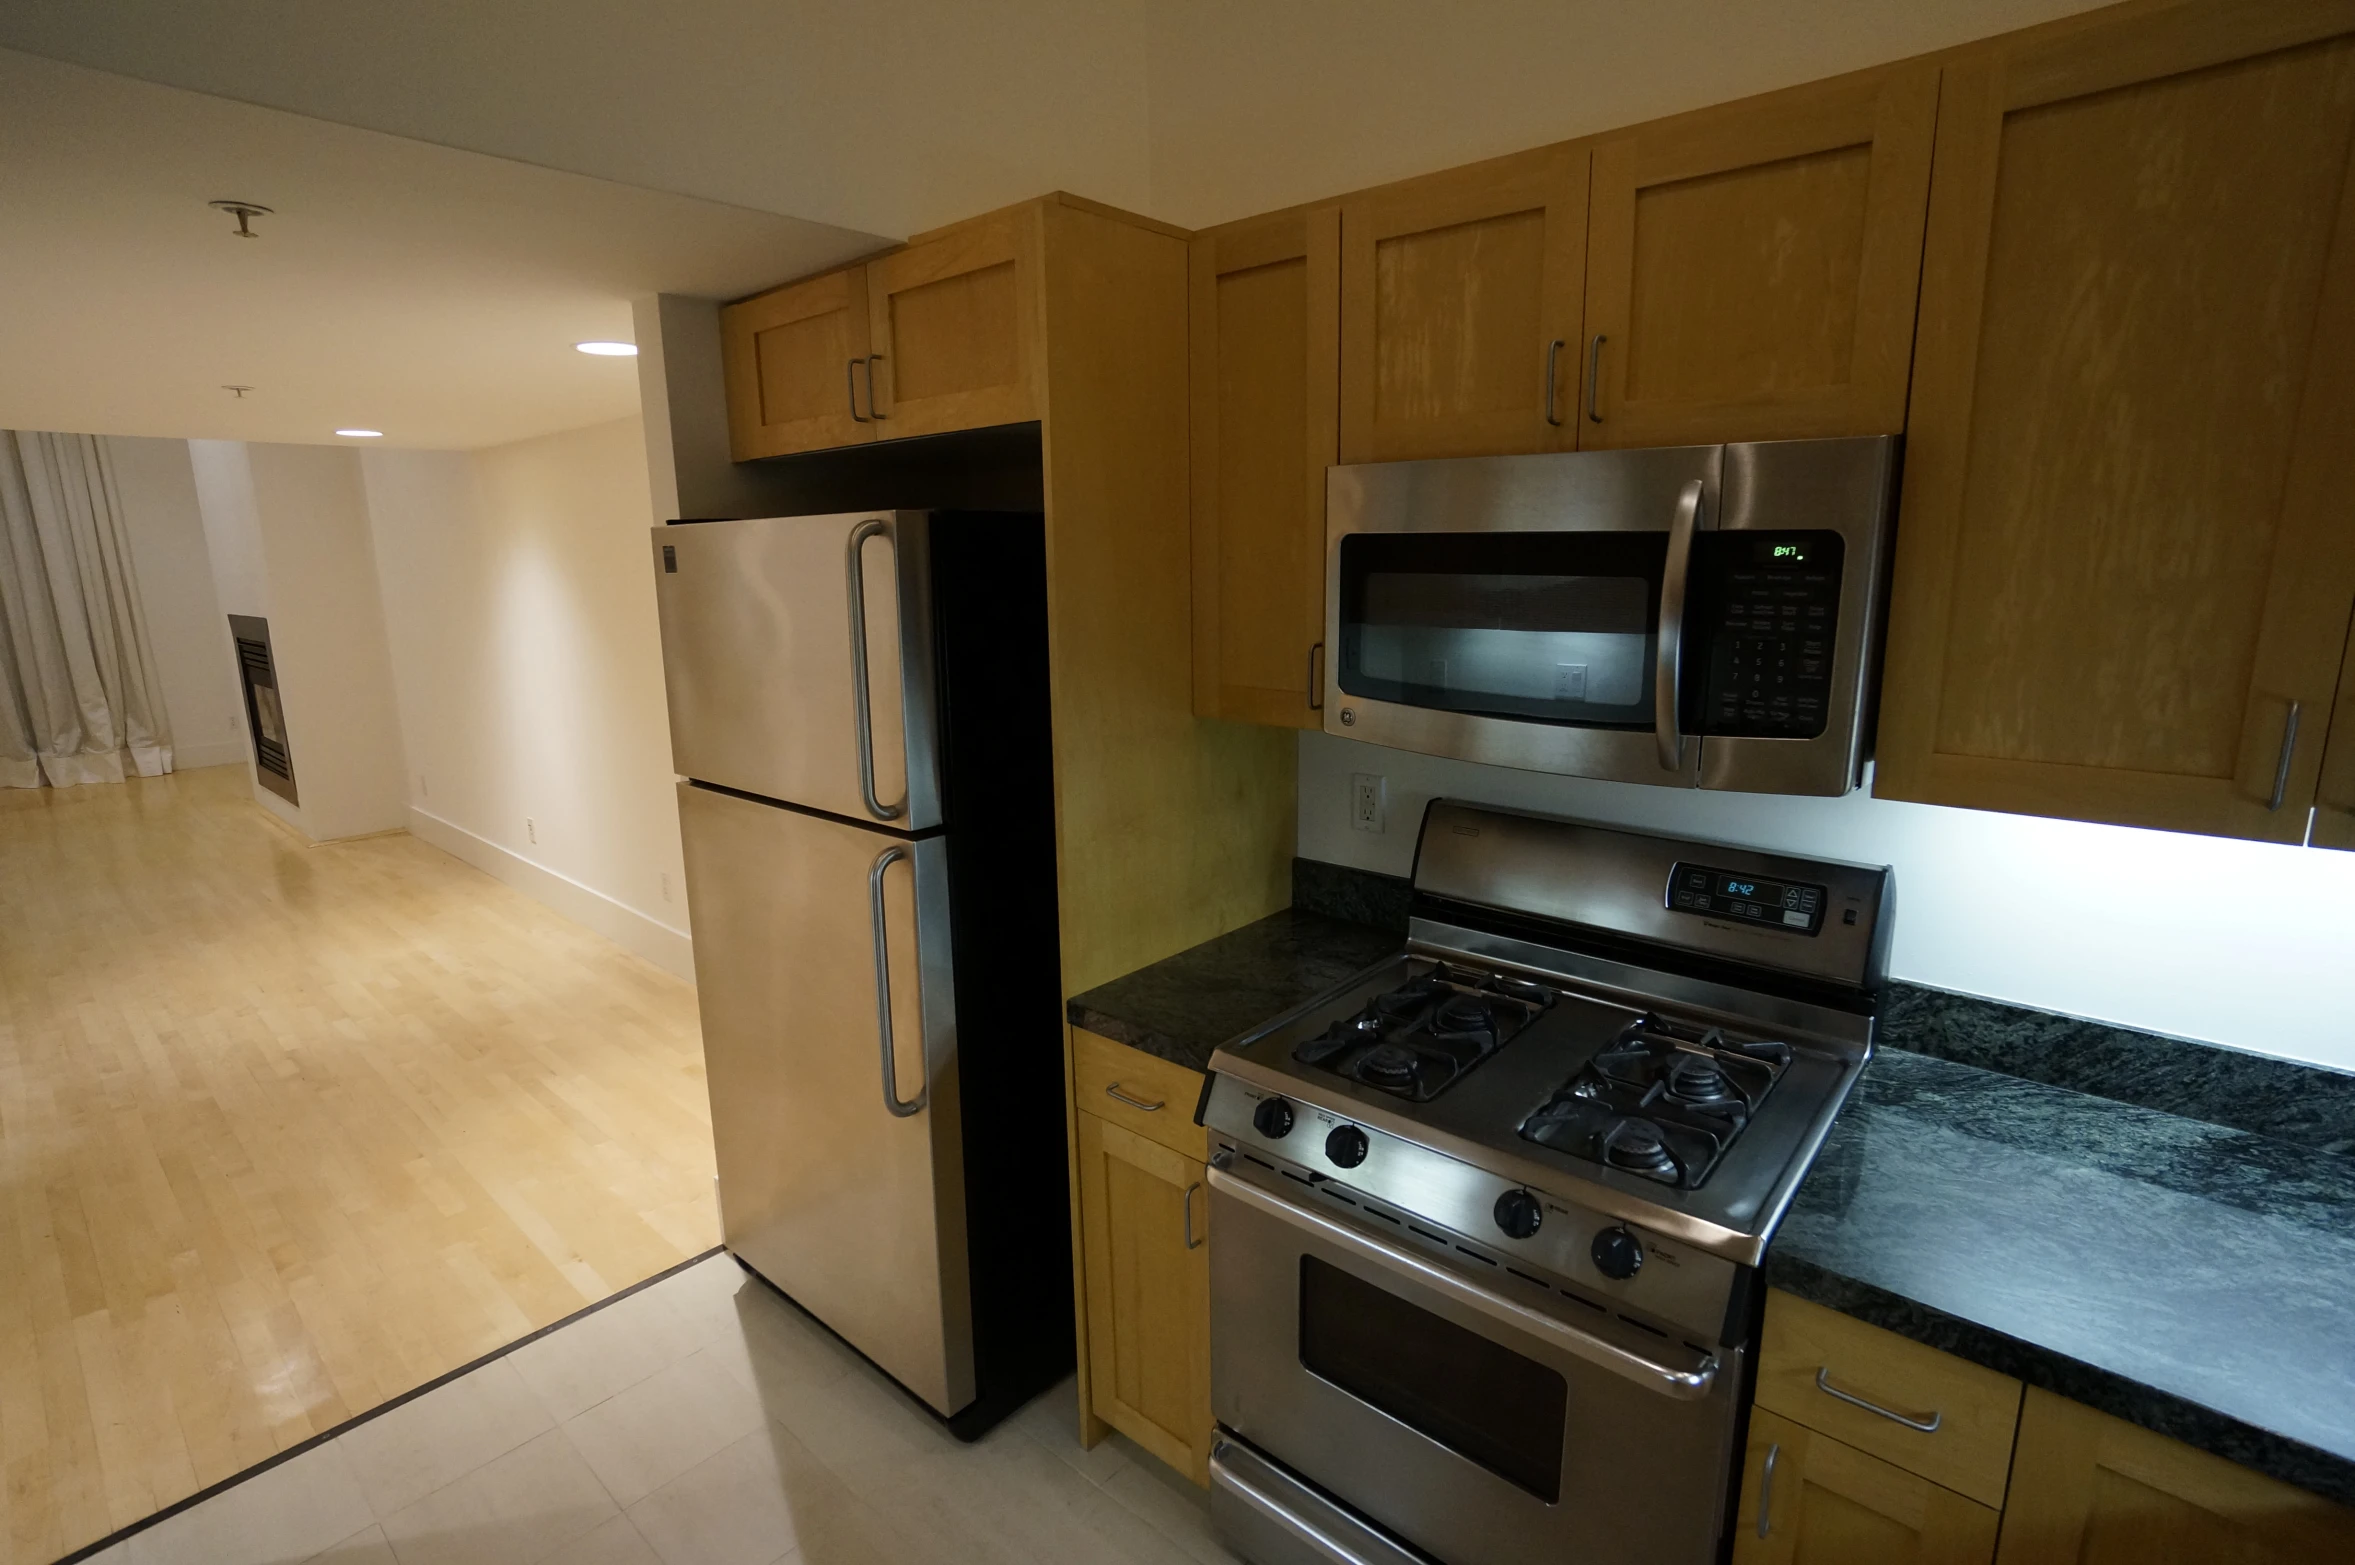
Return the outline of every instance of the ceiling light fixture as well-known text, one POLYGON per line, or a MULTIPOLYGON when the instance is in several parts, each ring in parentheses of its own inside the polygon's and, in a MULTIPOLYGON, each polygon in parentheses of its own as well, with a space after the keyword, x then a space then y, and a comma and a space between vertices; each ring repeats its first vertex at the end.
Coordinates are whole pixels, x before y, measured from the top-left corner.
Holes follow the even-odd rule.
POLYGON ((336 436, 351 438, 382 438, 382 431, 363 428, 340 428, 335 431, 336 436))
POLYGON ((635 357, 638 353, 638 347, 632 343, 613 341, 594 340, 575 343, 576 351, 595 356, 620 357, 635 357))
POLYGON ((250 218, 272 214, 273 208, 241 199, 219 199, 207 203, 211 208, 233 215, 238 222, 234 237, 249 238, 260 237, 249 225, 250 218))

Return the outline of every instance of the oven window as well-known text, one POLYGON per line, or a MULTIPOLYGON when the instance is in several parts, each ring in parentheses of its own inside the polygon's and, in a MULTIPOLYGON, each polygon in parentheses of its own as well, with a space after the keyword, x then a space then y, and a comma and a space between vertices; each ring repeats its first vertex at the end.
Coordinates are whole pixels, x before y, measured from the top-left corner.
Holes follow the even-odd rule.
POLYGON ((1653 726, 1653 676, 1658 604, 1666 554, 1665 533, 1354 534, 1341 540, 1338 681, 1346 694, 1416 706, 1590 727, 1648 729, 1653 726))
POLYGON ((1301 1362, 1318 1376, 1550 1504, 1559 1500, 1568 1385, 1560 1373, 1313 1257, 1301 1257, 1301 1362))

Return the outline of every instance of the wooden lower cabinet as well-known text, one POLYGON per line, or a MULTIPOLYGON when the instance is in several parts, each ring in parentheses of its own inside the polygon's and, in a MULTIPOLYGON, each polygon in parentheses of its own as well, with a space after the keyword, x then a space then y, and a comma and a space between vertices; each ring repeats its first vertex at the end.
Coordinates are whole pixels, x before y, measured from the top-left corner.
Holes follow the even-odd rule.
POLYGON ((1089 1396, 1092 1413, 1171 1466, 1205 1484, 1212 1426, 1209 1389, 1208 1207, 1205 1163, 1085 1110, 1076 1114, 1089 1396))
POLYGON ((1995 1559, 2000 1512, 1761 1408, 1753 1411, 1733 1558, 1737 1565, 1986 1565, 1995 1559))
POLYGON ((2029 1389, 2022 1415, 1997 1565, 2273 1565, 2355 1559, 2355 1512, 2162 1436, 2041 1390, 2029 1389))

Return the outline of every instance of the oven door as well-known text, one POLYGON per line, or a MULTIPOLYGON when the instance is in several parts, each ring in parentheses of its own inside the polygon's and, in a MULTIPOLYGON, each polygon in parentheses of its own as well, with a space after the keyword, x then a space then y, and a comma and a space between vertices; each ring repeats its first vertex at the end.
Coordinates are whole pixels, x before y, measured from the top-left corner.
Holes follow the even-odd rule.
MULTIPOLYGON (((1450 1565, 1513 1565, 1538 1558, 1568 1565, 1689 1565, 1714 1558, 1723 1525, 1741 1368, 1737 1353, 1710 1353, 1519 1282, 1497 1278, 1486 1261, 1451 1262, 1440 1249, 1369 1229, 1350 1209, 1310 1209, 1253 1170, 1212 1170, 1212 1392, 1217 1421, 1237 1437, 1362 1517, 1450 1565)), ((1297 1536, 1335 1534, 1315 1516, 1275 1518, 1297 1536)), ((1262 1484, 1247 1502, 1264 1513, 1282 1503, 1262 1484)))

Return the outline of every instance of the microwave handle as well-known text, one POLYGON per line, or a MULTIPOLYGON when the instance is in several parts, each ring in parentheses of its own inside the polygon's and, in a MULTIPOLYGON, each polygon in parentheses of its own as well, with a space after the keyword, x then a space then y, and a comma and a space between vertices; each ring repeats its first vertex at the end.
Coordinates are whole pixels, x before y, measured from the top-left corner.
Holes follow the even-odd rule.
POLYGON ((1681 771, 1682 745, 1679 711, 1683 658, 1683 624, 1693 538, 1699 522, 1704 485, 1698 478, 1683 485, 1673 516, 1662 586, 1655 667, 1655 727, 1660 767, 1670 771, 1681 771))

